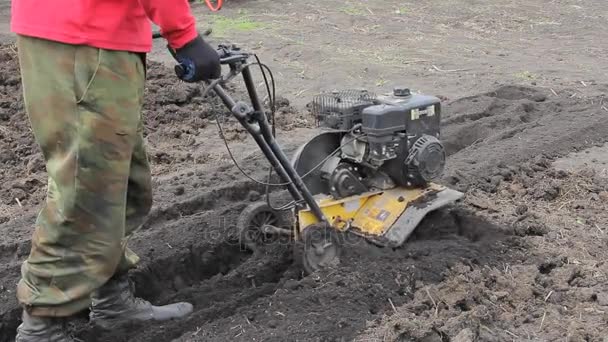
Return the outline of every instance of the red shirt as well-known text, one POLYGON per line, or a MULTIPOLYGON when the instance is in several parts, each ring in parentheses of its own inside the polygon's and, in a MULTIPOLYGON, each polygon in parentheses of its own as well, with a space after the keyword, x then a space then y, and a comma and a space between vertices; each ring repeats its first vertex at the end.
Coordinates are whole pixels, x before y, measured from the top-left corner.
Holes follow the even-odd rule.
POLYGON ((87 45, 104 49, 137 52, 150 52, 152 45, 150 20, 159 26, 164 37, 172 48, 180 48, 197 36, 195 20, 190 11, 189 0, 12 0, 11 19, 11 30, 17 34, 36 37, 71 44, 87 45))

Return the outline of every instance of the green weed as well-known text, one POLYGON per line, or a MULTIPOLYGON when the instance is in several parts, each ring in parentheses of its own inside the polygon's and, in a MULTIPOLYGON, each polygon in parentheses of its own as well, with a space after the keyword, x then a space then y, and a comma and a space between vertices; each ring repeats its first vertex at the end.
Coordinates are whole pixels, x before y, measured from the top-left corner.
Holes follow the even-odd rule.
POLYGON ((212 17, 213 31, 213 36, 225 36, 231 32, 248 32, 263 29, 269 26, 265 23, 253 20, 244 16, 233 18, 225 17, 221 16, 212 17))
POLYGON ((408 8, 404 7, 400 7, 394 10, 395 14, 402 15, 409 13, 411 11, 408 8))
POLYGON ((365 15, 365 11, 363 9, 353 6, 345 6, 347 7, 342 7, 340 10, 345 13, 354 16, 360 16, 365 15))
POLYGON ((536 79, 536 75, 528 71, 525 71, 515 74, 516 77, 522 79, 527 80, 532 79, 536 79))

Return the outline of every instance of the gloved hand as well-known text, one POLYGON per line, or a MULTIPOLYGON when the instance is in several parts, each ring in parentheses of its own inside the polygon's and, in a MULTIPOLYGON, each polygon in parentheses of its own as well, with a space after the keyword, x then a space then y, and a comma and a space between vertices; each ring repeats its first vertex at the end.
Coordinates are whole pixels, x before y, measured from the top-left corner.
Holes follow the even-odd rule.
POLYGON ((175 51, 175 57, 181 65, 176 67, 177 76, 185 82, 197 82, 203 80, 216 79, 221 76, 221 68, 219 54, 199 35, 193 40, 175 51))

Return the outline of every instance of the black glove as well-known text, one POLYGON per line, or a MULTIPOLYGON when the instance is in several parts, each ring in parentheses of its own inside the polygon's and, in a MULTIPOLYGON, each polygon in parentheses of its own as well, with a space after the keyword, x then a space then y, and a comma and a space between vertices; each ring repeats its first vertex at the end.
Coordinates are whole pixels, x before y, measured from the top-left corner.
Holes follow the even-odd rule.
POLYGON ((218 79, 221 75, 221 68, 220 59, 218 53, 199 35, 193 40, 175 51, 175 57, 180 64, 179 66, 176 66, 176 73, 179 78, 187 82, 197 82, 203 80, 218 79))

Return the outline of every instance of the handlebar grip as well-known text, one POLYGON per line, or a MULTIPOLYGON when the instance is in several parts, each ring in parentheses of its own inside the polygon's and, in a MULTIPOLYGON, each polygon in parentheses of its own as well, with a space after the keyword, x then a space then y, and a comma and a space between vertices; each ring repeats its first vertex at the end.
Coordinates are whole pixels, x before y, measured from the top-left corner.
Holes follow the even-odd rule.
POLYGON ((196 68, 194 64, 191 60, 183 59, 178 61, 179 63, 174 68, 177 77, 182 80, 187 82, 191 82, 194 80, 196 73, 196 68))
POLYGON ((174 69, 175 73, 178 78, 183 80, 185 73, 186 75, 186 71, 184 68, 181 64, 177 64, 179 65, 175 65, 174 69))
POLYGON ((195 67, 194 62, 188 59, 179 58, 174 50, 168 45, 166 47, 172 56, 172 57, 179 63, 175 65, 174 70, 177 77, 182 80, 188 82, 193 80, 195 76, 195 67))

